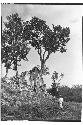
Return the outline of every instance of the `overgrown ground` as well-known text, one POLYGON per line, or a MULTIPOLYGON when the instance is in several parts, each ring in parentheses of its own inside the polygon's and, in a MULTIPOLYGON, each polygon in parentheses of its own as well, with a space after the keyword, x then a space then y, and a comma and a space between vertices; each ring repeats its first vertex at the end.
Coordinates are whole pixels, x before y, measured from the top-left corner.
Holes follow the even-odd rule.
POLYGON ((33 104, 35 105, 31 105, 27 104, 17 107, 10 107, 2 106, 1 120, 38 120, 42 121, 40 120, 50 121, 65 120, 70 120, 70 121, 72 120, 79 121, 77 120, 81 121, 81 113, 82 105, 81 103, 69 102, 64 102, 64 107, 63 109, 59 109, 56 105, 57 104, 50 104, 46 105, 43 103, 44 104, 39 104, 39 105, 35 103, 33 104))
MULTIPOLYGON (((2 79, 1 90, 2 88, 1 99, 1 120, 5 121, 8 120, 28 120, 51 121, 72 121, 70 120, 77 121, 81 121, 81 115, 82 105, 81 103, 71 102, 64 102, 63 105, 63 109, 61 109, 59 108, 59 104, 57 100, 53 97, 47 93, 46 93, 39 91, 38 93, 34 93, 31 88, 30 86, 26 86, 26 85, 21 86, 21 91, 20 88, 18 85, 14 84, 15 82, 15 78, 14 78, 9 82, 8 82, 4 79, 2 79)), ((21 83, 19 84, 21 85, 21 83)))

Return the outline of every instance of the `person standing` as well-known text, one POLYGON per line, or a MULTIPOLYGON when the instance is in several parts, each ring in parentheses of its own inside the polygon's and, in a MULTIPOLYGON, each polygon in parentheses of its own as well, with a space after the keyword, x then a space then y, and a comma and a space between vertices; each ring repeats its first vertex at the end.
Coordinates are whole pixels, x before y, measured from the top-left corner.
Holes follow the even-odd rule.
POLYGON ((59 101, 59 105, 62 110, 63 108, 63 98, 60 94, 59 101))

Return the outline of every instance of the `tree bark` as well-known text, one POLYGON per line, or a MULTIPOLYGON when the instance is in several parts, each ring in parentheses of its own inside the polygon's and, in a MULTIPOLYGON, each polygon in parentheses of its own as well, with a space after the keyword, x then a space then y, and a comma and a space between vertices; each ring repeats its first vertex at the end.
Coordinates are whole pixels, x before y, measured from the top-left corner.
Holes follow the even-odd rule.
POLYGON ((44 60, 41 60, 41 71, 42 75, 43 73, 45 62, 44 60))
POLYGON ((17 57, 16 55, 15 63, 14 63, 16 74, 17 75, 18 74, 17 71, 17 57))
POLYGON ((34 90, 36 93, 36 77, 34 80, 34 90))
POLYGON ((44 60, 41 60, 41 73, 40 74, 42 85, 44 84, 43 75, 43 73, 45 62, 44 60))
POLYGON ((8 68, 6 66, 6 73, 5 77, 7 77, 8 72, 8 68))

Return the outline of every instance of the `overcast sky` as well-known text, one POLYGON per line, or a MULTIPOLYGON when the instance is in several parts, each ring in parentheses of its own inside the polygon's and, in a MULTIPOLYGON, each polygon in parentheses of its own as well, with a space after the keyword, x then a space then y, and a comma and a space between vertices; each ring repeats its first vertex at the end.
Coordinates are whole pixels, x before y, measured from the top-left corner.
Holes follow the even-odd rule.
MULTIPOLYGON (((51 76, 54 70, 58 72, 59 73, 64 73, 64 77, 61 83, 61 85, 68 85, 70 86, 74 84, 82 84, 82 23, 83 9, 83 5, 38 5, 18 4, 16 5, 10 4, 8 5, 1 5, 1 14, 4 22, 5 20, 6 22, 6 16, 7 16, 13 13, 17 12, 21 18, 25 21, 30 19, 31 17, 36 16, 40 18, 41 19, 45 20, 47 24, 51 27, 53 23, 55 25, 60 25, 63 27, 70 27, 70 40, 67 45, 67 52, 62 54, 63 53, 58 53, 52 54, 48 60, 47 59, 46 65, 49 67, 50 73, 51 74, 45 77, 45 82, 47 83, 47 87, 51 85, 51 76)), ((29 61, 27 62, 22 61, 21 64, 23 66, 19 67, 18 68, 19 72, 25 71, 31 69, 33 66, 40 65, 39 55, 37 54, 36 50, 32 49, 29 54, 28 57, 29 61)), ((5 74, 5 70, 2 66, 2 73, 3 75, 5 74)), ((11 71, 9 71, 9 76, 14 73, 11 71)))

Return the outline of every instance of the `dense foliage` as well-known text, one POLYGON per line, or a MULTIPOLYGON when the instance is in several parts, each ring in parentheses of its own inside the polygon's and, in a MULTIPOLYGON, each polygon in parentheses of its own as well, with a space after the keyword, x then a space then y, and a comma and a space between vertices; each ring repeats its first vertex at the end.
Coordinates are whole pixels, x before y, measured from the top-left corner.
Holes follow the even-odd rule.
MULTIPOLYGON (((71 88, 67 86, 60 86, 58 89, 58 94, 62 96, 64 98, 64 102, 65 101, 69 102, 67 101, 74 102, 82 102, 82 86, 76 85, 78 86, 74 86, 71 88)), ((52 92, 52 88, 48 88, 50 89, 46 89, 48 90, 46 91, 52 95, 53 91, 52 92)), ((55 86, 55 88, 56 88, 56 87, 55 86)), ((55 92, 56 92, 56 91, 55 90, 55 92)))
POLYGON ((75 85, 77 86, 72 86, 74 87, 70 88, 67 86, 63 86, 59 88, 59 93, 63 96, 65 101, 71 101, 78 102, 82 102, 82 86, 80 85, 75 85))
POLYGON ((9 16, 7 16, 7 20, 8 21, 4 22, 4 29, 2 30, 1 45, 1 60, 3 64, 4 62, 6 69, 6 73, 8 73, 8 69, 12 68, 11 67, 12 64, 13 66, 13 70, 16 70, 17 71, 18 62, 20 62, 23 58, 23 60, 27 60, 27 57, 26 57, 30 49, 28 46, 27 42, 25 40, 24 42, 22 37, 23 31, 23 22, 22 20, 16 12, 15 14, 13 14, 9 16))
POLYGON ((33 17, 30 21, 26 21, 25 24, 23 32, 23 38, 26 42, 27 39, 30 45, 36 49, 40 57, 41 65, 41 69, 43 73, 43 68, 45 63, 51 54, 57 52, 57 51, 62 52, 60 53, 66 52, 66 45, 69 40, 70 40, 69 33, 70 35, 70 31, 69 27, 64 28, 63 29, 60 25, 56 26, 53 25, 53 26, 52 30, 46 23, 46 22, 36 17, 33 17))
MULTIPOLYGON (((41 90, 35 93, 30 85, 27 85, 27 83, 25 79, 21 77, 23 76, 19 74, 18 79, 17 76, 15 76, 10 79, 4 78, 2 78, 1 83, 1 116, 1 120, 53 120, 51 121, 56 120, 80 120, 81 118, 81 103, 69 102, 64 102, 64 106, 63 110, 60 110, 59 107, 59 103, 57 99, 46 92, 43 91, 43 93, 41 90), (19 81, 19 85, 18 83, 19 81)), ((79 87, 75 88, 73 88, 77 90, 78 88, 79 87)), ((66 96, 63 98, 67 97, 67 93, 66 96)), ((65 88, 64 86, 63 88, 65 88)), ((69 99, 68 101, 70 101, 69 99)))
POLYGON ((43 76, 49 74, 49 69, 50 68, 46 67, 45 63, 51 54, 57 52, 57 51, 62 52, 60 53, 66 52, 66 46, 67 42, 71 39, 69 37, 70 31, 69 27, 63 28, 60 25, 56 26, 53 25, 52 30, 47 24, 46 26, 46 22, 36 17, 34 17, 29 21, 23 22, 17 13, 9 16, 7 16, 7 22, 4 23, 5 28, 2 30, 1 49, 1 60, 3 64, 4 62, 6 69, 6 74, 8 73, 8 69, 12 68, 12 64, 13 66, 13 70, 17 71, 16 72, 16 75, 10 78, 7 77, 7 74, 5 77, 1 78, 1 120, 53 120, 81 120, 81 103, 74 103, 77 102, 82 102, 82 88, 79 86, 75 86, 72 88, 66 87, 68 86, 63 86, 59 87, 60 81, 63 76, 63 74, 59 75, 55 70, 52 76, 52 87, 46 91, 46 84, 44 83, 43 76), (41 68, 40 66, 36 66, 32 68, 29 72, 27 71, 21 73, 21 75, 18 74, 18 68, 17 70, 18 63, 22 60, 28 60, 27 55, 30 49, 30 45, 36 49, 40 57, 41 64, 41 68), (58 102, 59 94, 64 98, 64 101, 71 101, 69 102, 64 102, 63 105, 63 110, 60 109, 59 100, 58 102), (27 73, 28 72, 30 84, 25 80, 25 77, 27 73), (41 85, 39 84, 42 83, 41 85))
MULTIPOLYGON (((42 118, 44 114, 48 107, 48 110, 51 105, 54 105, 56 109, 57 108, 59 107, 58 103, 57 102, 55 106, 54 103, 54 99, 47 93, 43 91, 41 91, 41 90, 35 93, 33 90, 32 86, 28 85, 27 84, 26 80, 20 79, 22 78, 19 75, 17 79, 17 76, 15 76, 10 79, 4 78, 2 78, 1 83, 2 81, 1 86, 1 91, 2 89, 1 96, 1 110, 2 120, 6 120, 6 117, 10 117, 14 116, 14 119, 12 120, 17 119, 25 119, 25 115, 29 115, 27 117, 27 119, 33 119, 36 114, 41 115, 37 117, 39 117, 42 118), (19 80, 19 85, 18 82, 18 78, 19 80), (38 111, 39 113, 39 114, 37 113, 38 111)), ((47 115, 49 115, 48 113, 47 115)), ((8 118, 7 119, 8 121, 8 118)))

